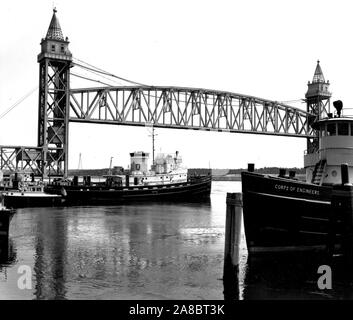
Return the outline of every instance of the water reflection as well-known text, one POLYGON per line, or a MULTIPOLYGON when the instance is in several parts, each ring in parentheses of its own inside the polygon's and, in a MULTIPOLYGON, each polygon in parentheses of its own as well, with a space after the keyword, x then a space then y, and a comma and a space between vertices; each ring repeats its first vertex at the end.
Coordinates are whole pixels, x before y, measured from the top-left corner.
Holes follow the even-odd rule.
POLYGON ((317 269, 320 264, 327 262, 308 259, 309 266, 302 263, 303 260, 294 261, 278 260, 274 259, 255 261, 248 259, 244 235, 241 244, 241 259, 238 273, 234 272, 223 282, 224 229, 226 206, 226 192, 240 192, 240 184, 217 182, 212 186, 211 203, 161 203, 157 204, 143 203, 117 206, 93 207, 45 208, 19 209, 13 218, 10 227, 10 238, 7 244, 1 245, 0 260, 0 299, 224 299, 230 300, 243 299, 353 299, 353 292, 350 278, 353 268, 343 270, 338 263, 329 262, 332 266, 333 282, 333 290, 319 290, 317 284, 319 276, 317 269), (17 270, 20 265, 28 265, 33 271, 33 290, 19 290, 17 286, 18 275, 17 270))
MULTIPOLYGON (((209 201, 205 203, 161 203, 157 204, 145 203, 129 205, 98 207, 38 208, 28 208, 19 210, 12 222, 10 231, 19 250, 18 259, 13 261, 13 265, 7 269, 10 275, 0 287, 0 298, 70 299, 149 299, 220 298, 219 281, 220 274, 218 267, 222 262, 223 250, 223 219, 209 201), (19 265, 29 265, 33 273, 33 290, 21 290, 17 289, 18 269, 19 265)), ((1 260, 0 267, 8 262, 1 260)), ((4 275, 4 270, 0 269, 0 275, 4 275)))
POLYGON ((353 299, 353 285, 352 270, 342 258, 338 257, 330 261, 325 258, 327 257, 308 255, 286 256, 279 256, 248 258, 246 262, 241 264, 239 269, 229 270, 224 274, 224 296, 225 300, 236 300, 240 299, 249 300, 302 299, 300 300, 320 299, 353 299), (323 265, 331 266, 332 274, 332 289, 320 289, 318 285, 318 280, 324 274, 318 272, 318 268, 323 265))
POLYGON ((49 216, 44 214, 36 215, 35 223, 37 228, 35 235, 35 239, 34 243, 35 249, 35 255, 34 272, 36 277, 35 296, 38 299, 64 299, 66 294, 65 281, 65 267, 68 263, 66 255, 67 239, 67 223, 65 217, 60 214, 61 209, 57 209, 57 215, 54 219, 49 216))
POLYGON ((6 236, 7 237, 0 237, 0 282, 3 282, 8 280, 8 275, 7 270, 11 265, 15 263, 16 259, 16 252, 12 239, 10 239, 6 236))
POLYGON ((1 237, 0 235, 0 273, 2 269, 2 267, 6 268, 6 267, 10 266, 15 262, 16 258, 16 252, 12 239, 6 236, 7 237, 1 237))

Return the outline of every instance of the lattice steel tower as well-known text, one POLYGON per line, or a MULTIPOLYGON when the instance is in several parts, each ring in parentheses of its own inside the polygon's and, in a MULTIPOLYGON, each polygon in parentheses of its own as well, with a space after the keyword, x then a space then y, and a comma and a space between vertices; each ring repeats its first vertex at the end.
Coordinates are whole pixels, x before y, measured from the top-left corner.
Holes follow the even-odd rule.
MULTIPOLYGON (((331 94, 329 91, 329 81, 325 81, 324 75, 320 66, 320 62, 318 59, 312 82, 308 81, 308 89, 305 96, 307 104, 307 111, 311 113, 314 116, 310 120, 309 125, 314 121, 322 118, 327 116, 328 113, 330 113, 330 102, 331 94)), ((307 138, 307 152, 310 153, 316 152, 318 149, 318 135, 316 138, 307 138)))
POLYGON ((70 69, 72 61, 72 55, 68 48, 69 42, 67 37, 64 39, 58 19, 56 16, 56 9, 53 9, 53 15, 46 36, 41 42, 41 52, 38 56, 39 70, 39 104, 38 127, 38 146, 43 148, 43 156, 42 163, 43 177, 52 176, 67 176, 68 166, 68 135, 69 109, 70 69))

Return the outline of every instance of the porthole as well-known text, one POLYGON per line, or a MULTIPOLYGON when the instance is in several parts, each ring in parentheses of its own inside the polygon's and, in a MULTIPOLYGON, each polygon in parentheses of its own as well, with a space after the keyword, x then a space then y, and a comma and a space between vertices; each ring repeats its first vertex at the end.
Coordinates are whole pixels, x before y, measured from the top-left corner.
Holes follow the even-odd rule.
POLYGON ((335 177, 337 176, 337 171, 335 170, 334 169, 331 173, 332 176, 335 177))

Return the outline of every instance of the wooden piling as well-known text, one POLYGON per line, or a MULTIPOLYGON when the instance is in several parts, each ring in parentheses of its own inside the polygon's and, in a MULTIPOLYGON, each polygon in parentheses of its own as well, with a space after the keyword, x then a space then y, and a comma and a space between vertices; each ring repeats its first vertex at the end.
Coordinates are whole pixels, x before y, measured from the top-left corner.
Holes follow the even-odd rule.
POLYGON ((227 193, 226 203, 227 207, 226 212, 225 240, 224 261, 224 271, 223 275, 224 295, 225 300, 235 300, 239 299, 239 281, 238 277, 239 267, 239 257, 241 233, 242 215, 242 193, 227 193))
POLYGON ((242 213, 242 193, 227 193, 226 206, 227 204, 226 215, 225 238, 225 248, 224 255, 225 269, 226 267, 226 263, 230 263, 230 265, 236 267, 239 263, 239 251, 241 235, 242 213))

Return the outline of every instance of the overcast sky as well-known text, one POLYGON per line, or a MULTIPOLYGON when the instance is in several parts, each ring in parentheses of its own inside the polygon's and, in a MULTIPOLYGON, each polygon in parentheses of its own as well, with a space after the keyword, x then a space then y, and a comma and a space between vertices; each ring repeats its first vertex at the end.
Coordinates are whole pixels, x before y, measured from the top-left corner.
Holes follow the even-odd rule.
MULTIPOLYGON (((158 0, 102 0, 98 1, 40 0, 32 1, 15 0, 1 2, 0 19, 1 40, 0 45, 0 114, 37 86, 39 69, 37 61, 41 38, 45 37, 52 15, 54 3, 64 36, 69 37, 71 51, 73 56, 120 76, 145 84, 184 86, 224 90, 280 101, 298 100, 304 98, 308 80, 312 80, 317 60, 319 58, 326 80, 330 80, 333 99, 341 99, 346 107, 353 107, 353 97, 351 93, 353 68, 351 61, 353 55, 352 36, 353 25, 351 1, 279 1, 270 0, 236 1, 216 0, 212 1, 180 0, 176 1, 158 0)), ((156 150, 166 152, 180 151, 187 167, 202 167, 227 168, 246 167, 248 162, 255 162, 256 166, 303 166, 303 155, 306 144, 305 139, 244 134, 200 132, 189 130, 157 129, 156 150)), ((126 166, 129 160, 129 152, 136 150, 152 151, 147 129, 138 127, 70 124, 69 167, 75 170, 81 152, 83 168, 109 167, 110 156, 114 157, 113 164, 126 166)), ((0 121, 0 145, 37 145, 38 90, 0 121)), ((73 81, 70 87, 75 88, 81 84, 73 81)), ((305 109, 305 104, 294 104, 305 109)))

